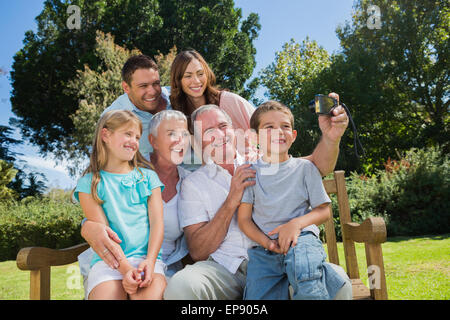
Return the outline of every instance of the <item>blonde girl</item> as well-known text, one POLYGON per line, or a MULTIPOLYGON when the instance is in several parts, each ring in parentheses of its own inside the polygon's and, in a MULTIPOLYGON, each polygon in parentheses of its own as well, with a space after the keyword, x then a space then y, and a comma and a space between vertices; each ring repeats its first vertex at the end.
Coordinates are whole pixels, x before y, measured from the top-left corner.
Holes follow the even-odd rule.
POLYGON ((95 253, 92 259, 88 277, 86 294, 89 299, 161 299, 166 285, 164 274, 165 266, 162 261, 160 251, 164 233, 163 218, 163 204, 161 194, 164 187, 150 165, 139 152, 139 141, 142 131, 141 121, 130 111, 122 110, 115 110, 106 113, 101 117, 96 127, 89 166, 80 178, 74 191, 74 196, 79 201, 87 220, 106 224, 115 232, 122 241, 120 246, 125 258, 120 261, 118 269, 112 269, 95 253))

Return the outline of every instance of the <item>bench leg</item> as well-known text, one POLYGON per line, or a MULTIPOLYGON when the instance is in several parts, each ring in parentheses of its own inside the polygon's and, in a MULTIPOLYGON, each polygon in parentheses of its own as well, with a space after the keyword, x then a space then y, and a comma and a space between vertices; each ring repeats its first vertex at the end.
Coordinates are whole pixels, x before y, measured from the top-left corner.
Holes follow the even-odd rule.
POLYGON ((383 258, 381 244, 377 243, 366 243, 365 246, 367 266, 368 268, 368 274, 369 286, 372 298, 376 300, 388 300, 385 274, 383 258))
POLYGON ((50 267, 44 267, 38 270, 31 270, 30 275, 30 300, 50 300, 50 267))

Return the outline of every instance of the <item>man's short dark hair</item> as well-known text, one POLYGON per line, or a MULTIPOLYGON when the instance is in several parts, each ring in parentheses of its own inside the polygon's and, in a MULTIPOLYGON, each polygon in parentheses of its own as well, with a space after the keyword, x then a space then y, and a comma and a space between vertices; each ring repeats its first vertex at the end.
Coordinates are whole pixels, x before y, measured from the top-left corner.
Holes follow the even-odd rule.
POLYGON ((136 55, 131 57, 125 62, 125 63, 122 69, 122 80, 126 82, 127 84, 131 86, 132 75, 133 75, 136 70, 141 69, 153 69, 157 71, 158 71, 158 67, 155 61, 151 58, 145 55, 136 55))

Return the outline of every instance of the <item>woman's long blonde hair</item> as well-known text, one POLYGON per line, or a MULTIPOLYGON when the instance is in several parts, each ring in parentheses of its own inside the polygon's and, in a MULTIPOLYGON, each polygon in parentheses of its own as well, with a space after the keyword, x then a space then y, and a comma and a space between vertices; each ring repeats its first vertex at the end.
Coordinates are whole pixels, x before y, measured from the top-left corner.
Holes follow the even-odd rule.
MULTIPOLYGON (((104 202, 98 197, 97 190, 97 186, 101 179, 100 172, 106 165, 108 158, 107 150, 101 134, 104 128, 112 132, 125 125, 131 122, 138 126, 141 134, 142 134, 142 123, 136 115, 130 111, 126 110, 114 110, 105 113, 98 121, 93 139, 92 150, 90 156, 90 163, 87 169, 83 172, 82 176, 92 172, 91 195, 97 203, 101 204, 104 202)), ((129 165, 133 168, 135 168, 143 175, 139 168, 141 167, 154 169, 153 165, 144 158, 138 150, 132 160, 129 161, 129 165)))

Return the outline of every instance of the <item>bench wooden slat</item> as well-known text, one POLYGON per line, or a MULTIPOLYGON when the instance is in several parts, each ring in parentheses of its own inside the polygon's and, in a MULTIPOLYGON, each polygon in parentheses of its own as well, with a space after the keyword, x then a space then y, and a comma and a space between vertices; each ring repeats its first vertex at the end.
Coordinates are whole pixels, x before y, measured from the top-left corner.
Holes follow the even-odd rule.
POLYGON ((359 279, 351 279, 352 285, 353 300, 368 300, 372 299, 370 292, 370 291, 363 282, 359 279))
POLYGON ((328 256, 329 262, 330 262, 334 264, 339 265, 339 259, 335 231, 335 227, 334 222, 333 215, 331 212, 331 216, 330 219, 325 222, 325 239, 327 247, 328 256))
MULTIPOLYGON (((334 175, 335 176, 337 191, 337 196, 339 211, 340 222, 341 226, 351 222, 350 210, 348 197, 346 189, 344 171, 336 171, 334 175)), ((352 239, 346 236, 345 229, 343 228, 341 229, 342 235, 342 239, 343 243, 346 266, 348 275, 349 275, 350 279, 356 279, 360 278, 359 275, 358 263, 357 260, 355 247, 354 243, 352 239)))

